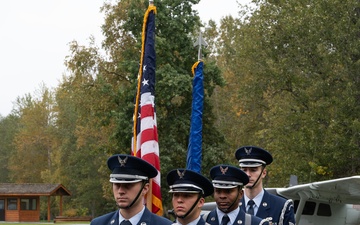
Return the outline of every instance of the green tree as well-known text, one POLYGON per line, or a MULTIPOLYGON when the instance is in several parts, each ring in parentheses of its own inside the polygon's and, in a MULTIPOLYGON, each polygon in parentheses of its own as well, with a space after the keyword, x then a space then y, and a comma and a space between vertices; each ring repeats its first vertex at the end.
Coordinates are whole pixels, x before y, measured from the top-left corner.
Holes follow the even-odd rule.
POLYGON ((54 158, 57 166, 56 178, 69 188, 72 192, 71 202, 67 205, 68 208, 83 209, 88 209, 92 216, 100 214, 107 210, 106 203, 102 197, 102 183, 106 181, 108 176, 102 176, 101 169, 105 164, 110 149, 116 148, 110 140, 114 129, 114 123, 111 119, 111 115, 116 105, 112 100, 112 82, 108 81, 112 77, 102 76, 102 67, 98 53, 98 49, 94 45, 93 38, 89 47, 79 46, 76 42, 72 42, 70 46, 71 55, 67 58, 66 64, 71 75, 64 77, 56 93, 56 100, 59 106, 56 108, 57 118, 58 138, 62 141, 54 158))
POLYGON ((234 56, 236 52, 235 40, 239 34, 240 20, 231 16, 226 16, 221 19, 219 28, 214 21, 210 21, 206 28, 206 33, 210 40, 209 45, 213 47, 211 51, 212 58, 216 59, 217 64, 221 69, 223 77, 226 81, 225 85, 216 87, 214 97, 214 113, 216 116, 216 127, 218 127, 224 135, 229 145, 229 149, 227 149, 228 162, 235 163, 234 156, 235 151, 240 145, 246 141, 251 143, 251 136, 245 134, 249 134, 243 130, 247 128, 242 124, 243 120, 238 119, 247 113, 243 108, 242 100, 238 95, 238 88, 243 82, 242 77, 238 75, 238 71, 244 62, 240 59, 234 56))
MULTIPOLYGON (((296 174, 304 182, 356 174, 359 170, 359 103, 359 86, 358 63, 359 58, 358 17, 359 1, 315 1, 254 1, 258 5, 251 17, 244 16, 240 21, 233 44, 229 46, 224 45, 222 50, 227 61, 234 60, 236 68, 231 68, 231 72, 238 77, 237 91, 241 109, 245 113, 240 116, 241 124, 240 137, 246 137, 238 144, 254 144, 264 147, 273 153, 275 160, 271 168, 269 185, 285 185, 290 174, 296 174)), ((232 25, 223 23, 228 28, 232 25)))
POLYGON ((56 145, 56 141, 54 137, 54 115, 52 109, 54 103, 51 91, 43 85, 38 94, 37 98, 33 98, 29 93, 22 98, 18 98, 17 102, 19 115, 19 127, 13 140, 14 150, 11 155, 9 161, 10 179, 14 182, 41 182, 46 181, 45 172, 53 170, 51 155, 56 145))
POLYGON ((4 117, 0 117, 0 172, 1 170, 0 177, 0 182, 4 183, 9 182, 10 179, 9 174, 10 170, 9 172, 8 164, 10 157, 13 152, 14 147, 13 145, 13 141, 19 127, 19 117, 11 113, 8 116, 4 117))

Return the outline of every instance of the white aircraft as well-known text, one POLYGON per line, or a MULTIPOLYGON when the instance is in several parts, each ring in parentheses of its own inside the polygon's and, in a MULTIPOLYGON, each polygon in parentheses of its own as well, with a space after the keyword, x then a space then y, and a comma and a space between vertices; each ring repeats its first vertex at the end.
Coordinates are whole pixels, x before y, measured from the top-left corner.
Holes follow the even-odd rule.
MULTIPOLYGON (((360 225, 360 176, 348 177, 298 185, 290 183, 291 187, 281 188, 266 188, 267 191, 293 200, 295 208, 295 217, 297 225, 360 225)), ((215 207, 215 202, 206 203, 202 210, 209 211, 215 207)))

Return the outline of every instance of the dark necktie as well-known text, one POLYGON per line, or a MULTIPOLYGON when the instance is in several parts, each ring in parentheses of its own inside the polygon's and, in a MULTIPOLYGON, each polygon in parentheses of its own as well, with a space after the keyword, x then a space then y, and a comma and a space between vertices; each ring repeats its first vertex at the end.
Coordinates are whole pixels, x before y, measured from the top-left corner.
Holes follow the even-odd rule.
POLYGON ((222 219, 221 224, 222 225, 227 225, 230 220, 228 216, 228 215, 225 214, 222 219))
POLYGON ((128 220, 124 220, 119 224, 122 225, 132 225, 130 221, 128 220))
POLYGON ((249 200, 248 202, 249 208, 247 212, 249 214, 254 215, 254 206, 255 202, 253 200, 249 200))

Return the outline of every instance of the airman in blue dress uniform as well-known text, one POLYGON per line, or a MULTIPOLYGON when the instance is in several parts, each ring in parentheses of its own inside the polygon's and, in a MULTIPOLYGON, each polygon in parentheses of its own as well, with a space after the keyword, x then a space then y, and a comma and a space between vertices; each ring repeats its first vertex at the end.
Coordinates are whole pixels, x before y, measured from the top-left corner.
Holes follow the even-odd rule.
POLYGON ((211 168, 210 173, 214 189, 214 197, 217 207, 208 214, 203 216, 210 225, 253 225, 268 224, 267 221, 249 214, 246 214, 245 211, 241 210, 239 206, 240 201, 243 195, 243 186, 249 182, 249 178, 243 171, 236 167, 229 165, 223 165, 218 165, 211 168))
POLYGON ((167 182, 170 189, 169 193, 172 193, 172 200, 173 212, 176 218, 175 224, 188 225, 205 225, 205 221, 203 219, 200 215, 201 209, 205 202, 205 197, 212 195, 213 191, 213 187, 211 182, 205 177, 199 173, 191 170, 181 169, 177 169, 170 171, 167 175, 167 182))
POLYGON ((267 192, 263 187, 263 180, 267 174, 266 166, 272 163, 273 159, 272 155, 267 151, 259 147, 253 146, 243 146, 236 151, 235 156, 239 163, 240 168, 249 176, 249 182, 245 187, 245 194, 241 201, 241 208, 247 212, 261 218, 266 218, 274 225, 295 225, 294 208, 293 201, 267 192))
POLYGON ((144 197, 149 190, 149 179, 157 176, 158 172, 152 165, 140 158, 129 155, 118 154, 110 157, 107 161, 108 168, 113 172, 110 175, 110 181, 112 184, 114 197, 119 210, 103 215, 92 220, 90 225, 159 225, 168 225, 172 224, 172 221, 163 217, 157 215, 149 211, 144 205, 144 197))

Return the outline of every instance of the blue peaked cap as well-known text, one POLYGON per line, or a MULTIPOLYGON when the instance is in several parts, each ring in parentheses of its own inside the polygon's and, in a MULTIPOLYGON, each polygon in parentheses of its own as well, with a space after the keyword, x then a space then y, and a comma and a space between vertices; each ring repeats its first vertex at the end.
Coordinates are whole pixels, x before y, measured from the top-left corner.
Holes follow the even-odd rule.
POLYGON ((211 168, 210 172, 210 176, 212 180, 213 185, 215 188, 219 188, 228 189, 246 185, 249 182, 249 178, 247 174, 239 168, 230 165, 226 165, 222 164, 223 165, 218 165, 211 168))
POLYGON ((239 166, 242 167, 255 167, 268 165, 272 163, 273 159, 272 155, 267 151, 259 147, 253 146, 242 146, 244 147, 240 147, 235 153, 235 157, 239 162, 239 166))
POLYGON ((169 186, 170 190, 169 192, 172 193, 180 192, 187 193, 201 193, 205 197, 213 194, 214 189, 212 184, 209 179, 208 179, 199 173, 196 172, 191 170, 181 169, 174 169, 167 174, 167 182, 169 186))
POLYGON ((112 172, 110 175, 110 182, 115 183, 133 183, 145 180, 149 180, 149 179, 157 176, 158 172, 156 168, 149 163, 142 159, 131 155, 121 154, 116 154, 107 159, 107 163, 108 167, 112 172))

